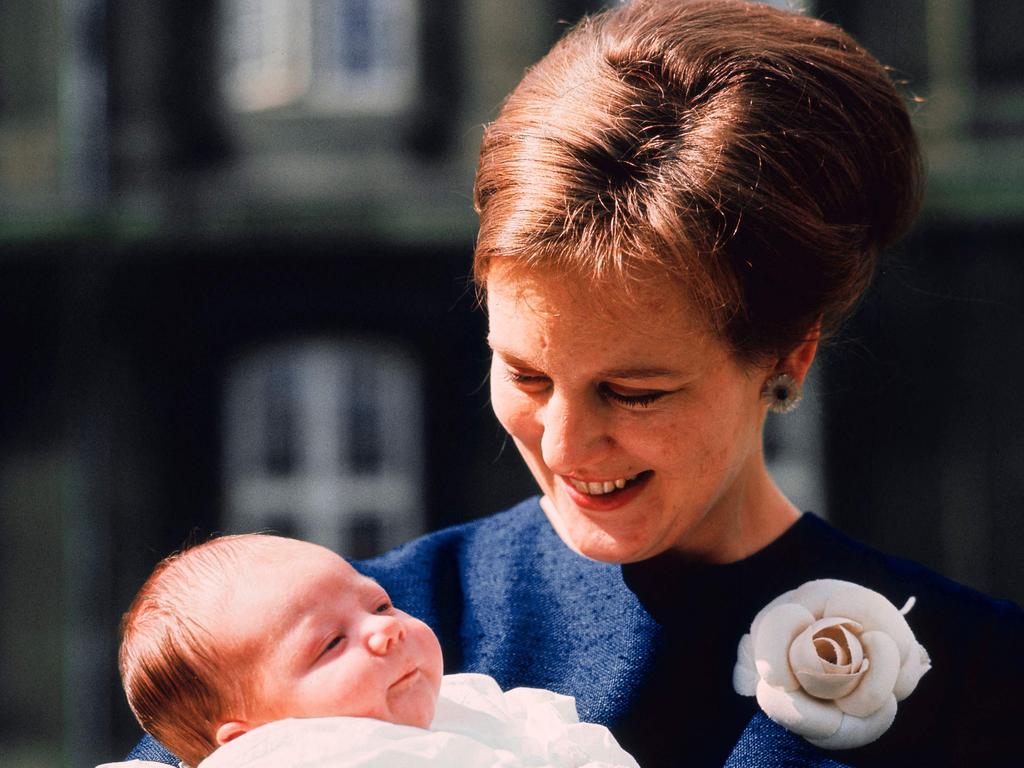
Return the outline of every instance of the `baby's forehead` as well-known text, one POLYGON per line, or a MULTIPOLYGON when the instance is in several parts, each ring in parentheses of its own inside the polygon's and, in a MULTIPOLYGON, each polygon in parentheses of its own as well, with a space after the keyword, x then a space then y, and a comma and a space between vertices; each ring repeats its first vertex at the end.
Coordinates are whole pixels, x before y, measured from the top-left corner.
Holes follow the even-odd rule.
POLYGON ((209 590, 199 589, 195 604, 198 619, 210 628, 211 634, 231 643, 251 648, 276 641, 321 606, 331 604, 336 609, 348 604, 350 596, 359 596, 380 588, 373 580, 361 575, 339 557, 322 548, 287 540, 268 542, 246 540, 244 556, 222 569, 221 578, 209 584, 209 590))
POLYGON ((322 546, 302 541, 268 537, 271 541, 255 543, 255 556, 248 561, 251 567, 241 569, 236 578, 240 580, 253 579, 263 582, 287 582, 297 590, 315 595, 320 588, 333 592, 339 590, 358 593, 383 590, 377 581, 362 574, 336 553, 322 546))
POLYGON ((244 561, 260 569, 271 571, 281 568, 286 569, 298 568, 303 571, 346 572, 355 571, 346 561, 337 554, 324 546, 310 542, 267 534, 247 536, 240 543, 244 557, 244 561))

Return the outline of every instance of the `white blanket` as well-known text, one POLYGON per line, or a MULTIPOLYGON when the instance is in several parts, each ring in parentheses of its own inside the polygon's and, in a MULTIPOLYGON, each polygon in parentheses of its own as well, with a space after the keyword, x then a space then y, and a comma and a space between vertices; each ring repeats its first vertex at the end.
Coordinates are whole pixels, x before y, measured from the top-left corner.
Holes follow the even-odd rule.
MULTIPOLYGON (((579 722, 573 698, 541 689, 519 688, 503 693, 493 678, 475 673, 444 676, 435 717, 429 730, 396 725, 372 719, 343 717, 282 720, 262 726, 217 749, 198 768, 413 768, 441 766, 456 768, 638 768, 636 761, 620 747, 606 727, 579 722)), ((107 764, 98 768, 140 768, 159 764, 136 761, 107 764)))

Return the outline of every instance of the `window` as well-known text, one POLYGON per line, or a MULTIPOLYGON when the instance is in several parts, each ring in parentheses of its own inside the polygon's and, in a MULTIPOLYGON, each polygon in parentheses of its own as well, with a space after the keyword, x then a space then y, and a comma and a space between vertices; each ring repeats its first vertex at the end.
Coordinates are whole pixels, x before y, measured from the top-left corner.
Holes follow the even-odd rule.
POLYGON ((421 376, 418 364, 399 345, 374 339, 310 340, 259 350, 235 364, 227 382, 225 420, 226 527, 237 532, 267 528, 317 542, 354 558, 371 556, 424 532, 422 488, 423 444, 421 376))
POLYGON ((225 2, 222 29, 225 58, 222 80, 228 104, 240 112, 255 112, 289 106, 320 115, 370 114, 398 114, 414 105, 419 60, 417 0, 232 0, 225 2))

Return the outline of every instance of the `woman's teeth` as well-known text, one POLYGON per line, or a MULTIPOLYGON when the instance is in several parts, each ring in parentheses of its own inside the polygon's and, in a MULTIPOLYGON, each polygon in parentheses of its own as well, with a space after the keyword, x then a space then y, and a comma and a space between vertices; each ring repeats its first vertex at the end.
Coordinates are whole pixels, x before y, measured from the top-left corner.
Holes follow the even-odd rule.
POLYGON ((625 478, 621 478, 609 481, 587 482, 578 480, 571 478, 565 478, 578 492, 590 495, 604 495, 616 490, 624 488, 628 482, 636 479, 636 475, 625 478))

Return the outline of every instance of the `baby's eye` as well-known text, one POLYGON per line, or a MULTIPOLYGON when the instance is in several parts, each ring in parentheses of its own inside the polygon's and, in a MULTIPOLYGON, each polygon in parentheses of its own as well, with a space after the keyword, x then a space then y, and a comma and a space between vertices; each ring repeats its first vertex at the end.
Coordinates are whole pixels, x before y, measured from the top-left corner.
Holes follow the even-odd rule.
POLYGON ((380 614, 385 613, 393 608, 392 604, 388 600, 378 605, 374 613, 380 614))
POLYGON ((345 636, 342 633, 331 638, 329 642, 325 645, 318 655, 317 659, 321 658, 341 644, 345 640, 345 636))

